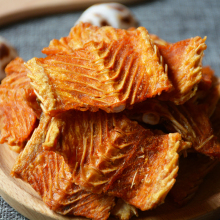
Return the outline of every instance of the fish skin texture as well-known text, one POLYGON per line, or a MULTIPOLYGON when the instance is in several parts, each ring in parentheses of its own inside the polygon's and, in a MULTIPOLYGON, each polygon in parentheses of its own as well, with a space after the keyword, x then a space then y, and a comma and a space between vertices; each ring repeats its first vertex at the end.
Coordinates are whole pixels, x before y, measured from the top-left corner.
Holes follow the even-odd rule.
MULTIPOLYGON (((176 175, 178 170, 178 152, 181 147, 181 137, 179 133, 164 135, 166 134, 155 134, 148 129, 145 129, 136 122, 131 121, 121 113, 114 114, 108 114, 102 110, 94 113, 89 111, 83 112, 73 110, 60 114, 52 118, 46 130, 44 140, 42 144, 43 151, 53 151, 62 156, 71 169, 72 181, 86 191, 101 194, 103 193, 115 197, 121 198, 126 202, 142 210, 150 209, 162 203, 167 194, 174 184, 176 175)), ((29 155, 28 159, 32 158, 29 155)), ((26 157, 23 157, 24 162, 26 157)))

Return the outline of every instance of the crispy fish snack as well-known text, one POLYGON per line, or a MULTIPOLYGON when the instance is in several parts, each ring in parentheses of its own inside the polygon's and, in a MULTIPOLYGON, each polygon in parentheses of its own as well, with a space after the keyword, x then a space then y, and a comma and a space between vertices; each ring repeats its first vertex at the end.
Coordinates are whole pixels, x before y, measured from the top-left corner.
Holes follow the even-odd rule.
POLYGON ((83 45, 83 48, 72 50, 71 53, 63 51, 63 53, 39 59, 34 58, 27 62, 27 67, 32 72, 28 74, 31 80, 36 93, 42 103, 41 107, 45 113, 54 115, 60 112, 71 109, 97 111, 101 108, 107 112, 119 112, 129 106, 146 99, 161 94, 162 91, 167 91, 172 87, 157 54, 157 49, 153 44, 145 28, 139 28, 134 31, 129 31, 121 30, 124 34, 120 39, 109 42, 90 42, 83 45))
POLYGON ((11 149, 18 152, 22 150, 27 141, 30 137, 34 129, 37 125, 37 118, 34 112, 27 104, 23 97, 27 95, 25 90, 10 90, 4 88, 0 88, 0 134, 1 132, 0 139, 0 143, 6 143, 12 146, 11 149))
POLYGON ((29 71, 24 65, 24 61, 22 58, 18 57, 17 58, 10 62, 5 69, 6 75, 7 77, 2 80, 1 87, 3 87, 9 89, 17 89, 17 90, 22 88, 25 89, 32 89, 31 85, 30 84, 30 80, 27 76, 28 71, 29 71))
POLYGON ((20 154, 12 170, 11 174, 29 183, 41 196, 44 202, 53 210, 61 214, 73 214, 99 220, 108 218, 110 210, 114 204, 114 197, 93 194, 89 192, 86 192, 72 182, 72 177, 71 168, 68 164, 65 157, 58 152, 49 151, 44 149, 43 144, 47 136, 47 131, 52 119, 48 116, 43 115, 38 127, 34 132, 30 140, 27 144, 24 150, 20 154))
POLYGON ((177 133, 173 134, 155 136, 151 137, 149 142, 146 147, 142 146, 135 152, 135 156, 129 160, 126 168, 121 175, 120 178, 111 185, 108 190, 108 194, 123 198, 123 200, 136 207, 137 207, 143 211, 154 208, 164 202, 164 200, 167 194, 173 186, 178 169, 178 156, 177 152, 179 151, 181 135, 177 133))
POLYGON ((174 184, 176 175, 178 170, 178 153, 181 138, 180 134, 156 135, 149 130, 143 128, 136 122, 131 121, 121 114, 108 114, 103 111, 99 111, 95 113, 90 112, 70 111, 53 117, 45 133, 45 140, 42 145, 45 151, 53 151, 63 156, 69 167, 71 167, 72 178, 75 183, 81 187, 94 193, 106 193, 112 196, 120 197, 129 203, 143 210, 150 209, 162 203, 165 197, 174 184))
POLYGON ((27 98, 36 102, 36 96, 33 91, 30 84, 30 80, 27 76, 28 69, 23 65, 24 61, 20 58, 17 58, 9 64, 6 68, 7 77, 3 79, 0 88, 0 143, 6 143, 12 146, 11 149, 16 151, 20 151, 24 146, 32 133, 34 129, 37 125, 37 117, 35 112, 29 105, 29 101, 27 101, 27 98))
POLYGON ((169 192, 178 204, 184 204, 194 195, 203 179, 217 163, 214 159, 220 159, 220 122, 218 113, 220 109, 220 84, 211 67, 202 67, 203 52, 206 48, 205 38, 196 37, 171 44, 152 34, 142 27, 125 30, 108 27, 97 27, 87 23, 80 23, 71 29, 69 35, 58 40, 52 40, 49 46, 41 50, 48 57, 31 59, 25 65, 21 58, 17 58, 6 67, 7 76, 0 86, 0 143, 6 143, 17 146, 14 150, 21 151, 11 172, 12 176, 19 178, 28 183, 39 193, 45 203, 55 212, 65 215, 77 215, 98 220, 107 219, 110 213, 121 220, 127 220, 137 213, 138 208, 144 211, 154 208, 162 203, 169 192), (179 175, 177 183, 176 178, 179 167, 179 155, 189 152, 192 145, 193 153, 189 153, 187 158, 181 158, 179 175), (40 122, 37 128, 38 117, 40 122))
POLYGON ((182 157, 180 158, 178 175, 175 183, 169 194, 176 203, 180 205, 183 205, 190 201, 198 190, 199 187, 208 173, 219 163, 219 161, 210 159, 210 158, 204 155, 195 153, 190 153, 186 158, 182 157))
POLYGON ((197 37, 181 41, 173 44, 165 45, 167 46, 162 45, 158 45, 159 51, 163 57, 165 62, 168 66, 168 75, 175 89, 169 93, 164 92, 160 98, 162 100, 168 100, 173 102, 178 105, 182 104, 188 100, 195 95, 196 91, 197 91, 198 85, 202 78, 202 64, 203 52, 207 47, 205 43, 206 38, 202 39, 200 37, 197 37))
POLYGON ((184 141, 191 142, 193 147, 196 151, 217 159, 220 158, 220 145, 217 140, 217 137, 213 134, 213 130, 209 118, 207 114, 207 106, 203 105, 198 105, 191 102, 188 102, 182 105, 177 106, 170 102, 166 102, 160 101, 156 99, 152 99, 136 105, 133 110, 126 110, 126 115, 130 118, 136 120, 142 121, 148 124, 162 124, 168 132, 178 132, 181 134, 184 141))
POLYGON ((22 89, 26 90, 23 97, 26 102, 29 106, 29 107, 33 109, 37 117, 38 118, 39 118, 42 112, 42 111, 36 99, 38 99, 37 98, 34 92, 33 88, 30 83, 30 79, 26 76, 29 71, 24 65, 24 61, 22 58, 18 57, 17 58, 10 62, 7 66, 5 70, 6 74, 7 77, 2 81, 1 86, 2 87, 12 90, 13 89, 18 90, 22 90, 22 89))

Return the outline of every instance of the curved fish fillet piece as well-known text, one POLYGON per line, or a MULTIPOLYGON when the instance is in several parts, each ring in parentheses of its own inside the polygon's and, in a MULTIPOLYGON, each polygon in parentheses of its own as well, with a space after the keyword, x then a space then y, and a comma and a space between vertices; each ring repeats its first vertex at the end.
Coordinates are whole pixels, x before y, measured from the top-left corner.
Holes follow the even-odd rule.
POLYGON ((6 143, 12 146, 11 149, 16 151, 20 151, 22 149, 32 133, 34 129, 37 125, 37 119, 36 112, 31 108, 29 104, 36 101, 36 96, 30 84, 30 80, 27 76, 28 69, 23 65, 24 61, 20 58, 15 58, 6 68, 6 72, 7 76, 2 81, 0 88, 0 143, 6 143), (30 102, 29 103, 28 99, 33 101, 30 102))
POLYGON ((195 37, 190 39, 185 40, 172 44, 164 46, 162 45, 158 45, 159 51, 163 57, 165 62, 168 66, 168 75, 175 89, 169 93, 163 93, 160 99, 163 100, 168 100, 173 102, 178 105, 182 104, 188 100, 195 95, 196 91, 197 91, 198 85, 202 78, 202 63, 203 53, 207 46, 206 46, 205 42, 206 38, 203 39, 199 37, 195 37))
POLYGON ((169 81, 157 54, 157 49, 153 44, 145 28, 139 28, 134 31, 127 31, 123 30, 124 34, 123 38, 108 43, 104 42, 91 42, 84 44, 82 48, 74 50, 69 54, 59 54, 38 59, 34 58, 27 62, 27 67, 31 72, 27 75, 31 78, 32 84, 38 97, 42 103, 42 108, 45 113, 49 113, 53 115, 60 112, 71 109, 97 111, 99 108, 108 112, 120 112, 129 106, 160 94, 163 91, 169 90, 172 86, 169 81))
POLYGON ((113 182, 123 170, 128 160, 130 159, 141 142, 145 137, 154 135, 151 131, 143 129, 142 127, 135 122, 132 122, 121 114, 108 114, 103 111, 93 112, 70 111, 61 114, 54 117, 49 128, 48 129, 47 136, 43 145, 45 149, 58 149, 55 151, 60 151, 62 155, 65 154, 70 163, 73 168, 73 179, 75 183, 88 190, 98 193, 106 192, 112 180, 113 182), (56 147, 56 143, 59 143, 59 148, 56 147))
POLYGON ((210 159, 210 158, 204 155, 199 154, 195 153, 190 153, 186 158, 182 157, 180 158, 179 165, 179 170, 178 175, 176 179, 176 182, 170 192, 169 195, 177 204, 182 205, 183 205, 190 201, 194 196, 195 195, 207 174, 219 163, 219 161, 210 159))
POLYGON ((65 157, 55 151, 44 150, 43 144, 46 138, 47 129, 50 127, 51 117, 43 115, 38 128, 34 132, 31 138, 24 149, 20 154, 11 172, 13 176, 20 178, 24 181, 28 182, 40 195, 45 203, 53 210, 61 214, 71 214, 99 220, 106 219, 109 217, 110 211, 114 204, 114 197, 105 196, 101 194, 97 195, 83 190, 78 186, 73 183, 72 178, 71 168, 67 162, 65 157))
POLYGON ((133 110, 126 110, 126 115, 130 118, 137 120, 138 119, 143 121, 143 116, 151 114, 157 116, 157 124, 163 125, 168 132, 177 132, 181 134, 184 141, 191 142, 194 149, 199 152, 211 157, 216 158, 220 158, 220 145, 217 140, 217 138, 213 132, 212 126, 209 119, 207 112, 207 106, 204 104, 195 104, 189 101, 182 105, 177 106, 170 102, 166 102, 160 101, 156 99, 152 99, 136 105, 133 110))
POLYGON ((69 111, 53 117, 47 130, 45 140, 42 145, 45 150, 55 151, 64 157, 71 169, 73 181, 83 189, 96 193, 106 193, 111 195, 120 197, 128 203, 144 210, 152 208, 161 203, 170 189, 171 189, 175 181, 175 177, 178 170, 178 151, 180 148, 180 142, 181 138, 180 134, 161 135, 156 135, 149 130, 143 128, 136 122, 132 122, 120 113, 116 114, 108 114, 103 111, 99 111, 94 113, 90 112, 73 111, 69 111))

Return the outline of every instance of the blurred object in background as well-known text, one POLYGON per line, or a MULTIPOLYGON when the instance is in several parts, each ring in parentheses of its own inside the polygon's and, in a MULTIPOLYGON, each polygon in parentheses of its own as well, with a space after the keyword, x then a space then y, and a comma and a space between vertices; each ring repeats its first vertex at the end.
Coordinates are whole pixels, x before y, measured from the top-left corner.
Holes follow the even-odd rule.
POLYGON ((81 22, 87 22, 93 25, 98 26, 111 26, 115 28, 126 29, 130 28, 131 27, 138 27, 139 23, 138 22, 130 10, 125 6, 121 4, 117 3, 105 3, 101 4, 97 4, 90 7, 86 10, 83 13, 80 17, 75 24, 75 25, 81 22))
MULTIPOLYGON (((79 10, 83 10, 94 4, 101 3, 106 3, 110 1, 106 0, 36 0, 38 1, 30 0, 0 0, 0 26, 4 25, 21 20, 29 18, 57 13, 62 13, 74 11, 79 10)), ((117 2, 124 4, 135 4, 139 2, 143 2, 145 0, 117 0, 117 2)))
POLYGON ((7 64, 16 57, 18 56, 17 52, 10 44, 6 39, 0 36, 0 80, 2 80, 6 75, 4 70, 7 64))

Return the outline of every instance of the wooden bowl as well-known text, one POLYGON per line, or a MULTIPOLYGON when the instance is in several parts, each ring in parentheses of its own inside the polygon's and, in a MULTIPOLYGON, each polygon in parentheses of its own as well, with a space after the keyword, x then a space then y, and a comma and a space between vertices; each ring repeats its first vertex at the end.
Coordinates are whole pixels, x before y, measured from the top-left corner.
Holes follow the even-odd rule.
MULTIPOLYGON (((50 210, 43 202, 38 194, 26 183, 19 179, 14 178, 10 176, 10 171, 15 161, 18 154, 10 150, 7 145, 0 145, 1 150, 0 159, 0 194, 6 202, 23 215, 31 220, 53 220, 57 219, 61 220, 86 219, 79 217, 67 217, 59 215, 50 210)), ((187 220, 191 219, 204 220, 220 220, 220 175, 218 175, 218 171, 220 168, 220 164, 210 173, 201 186, 197 194, 193 200, 187 205, 181 208, 176 207, 171 201, 167 200, 164 204, 153 210, 139 213, 139 217, 132 219, 153 220, 187 220)))

